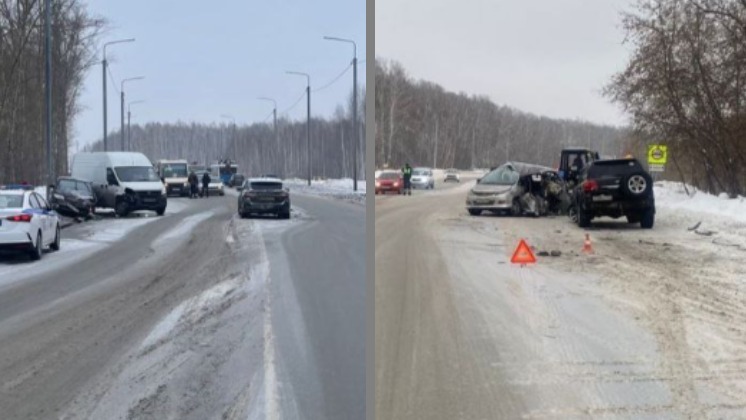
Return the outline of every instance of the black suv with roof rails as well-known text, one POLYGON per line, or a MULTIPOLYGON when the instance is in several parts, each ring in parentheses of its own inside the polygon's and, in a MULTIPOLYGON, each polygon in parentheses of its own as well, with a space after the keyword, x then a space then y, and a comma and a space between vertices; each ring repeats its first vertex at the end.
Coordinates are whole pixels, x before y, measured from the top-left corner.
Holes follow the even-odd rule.
POLYGON ((642 228, 649 229, 653 227, 655 215, 655 207, 652 178, 637 159, 631 158, 624 159, 600 160, 590 162, 578 175, 578 182, 572 190, 574 205, 570 215, 577 223, 579 227, 589 227, 593 218, 604 216, 615 218, 626 216, 629 223, 640 223, 642 228))

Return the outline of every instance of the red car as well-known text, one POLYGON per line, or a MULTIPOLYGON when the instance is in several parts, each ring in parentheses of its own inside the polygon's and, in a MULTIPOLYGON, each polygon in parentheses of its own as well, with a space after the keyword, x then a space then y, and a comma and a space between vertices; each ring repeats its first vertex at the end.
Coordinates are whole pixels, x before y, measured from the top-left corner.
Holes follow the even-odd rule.
POLYGON ((376 180, 375 190, 375 194, 393 192, 398 194, 402 194, 403 184, 403 179, 401 174, 397 172, 382 172, 376 180))

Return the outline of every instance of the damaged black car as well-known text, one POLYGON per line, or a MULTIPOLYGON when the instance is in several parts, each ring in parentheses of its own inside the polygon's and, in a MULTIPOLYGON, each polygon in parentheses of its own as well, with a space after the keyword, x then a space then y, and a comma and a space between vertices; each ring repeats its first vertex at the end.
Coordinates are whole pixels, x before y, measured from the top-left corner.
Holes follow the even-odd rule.
POLYGON ((63 215, 75 218, 80 217, 87 218, 93 215, 95 209, 96 197, 91 183, 83 180, 70 177, 60 177, 55 185, 49 187, 49 201, 54 210, 63 215))

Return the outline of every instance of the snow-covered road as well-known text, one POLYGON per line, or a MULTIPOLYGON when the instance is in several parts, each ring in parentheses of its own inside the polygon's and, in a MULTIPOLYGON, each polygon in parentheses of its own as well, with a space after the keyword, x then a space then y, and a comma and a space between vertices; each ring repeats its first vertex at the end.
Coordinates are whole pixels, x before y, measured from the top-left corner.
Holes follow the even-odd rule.
POLYGON ((581 253, 586 232, 562 218, 469 217, 464 208, 464 195, 473 182, 437 193, 418 192, 411 197, 378 197, 376 216, 376 415, 393 419, 510 418, 742 418, 746 408, 746 331, 741 322, 746 316, 746 282, 743 224, 736 216, 745 212, 722 210, 738 204, 715 197, 698 197, 696 201, 712 201, 721 206, 695 204, 679 196, 674 185, 659 185, 657 226, 649 231, 610 219, 600 221, 588 230, 595 254, 581 253), (538 251, 561 250, 561 257, 540 257, 536 266, 514 267, 508 262, 520 239, 524 239, 538 251), (687 229, 701 221, 698 232, 687 229))
POLYGON ((23 267, 16 279, 0 289, 0 405, 3 419, 53 418, 316 419, 360 418, 364 412, 364 311, 357 310, 364 306, 364 211, 358 206, 332 200, 297 197, 290 221, 267 218, 240 219, 236 216, 234 196, 204 200, 174 199, 176 213, 160 218, 106 219, 74 226, 62 232, 70 253, 47 254, 36 266, 10 261, 8 270, 23 267), (330 290, 321 286, 322 279, 338 279, 344 283, 330 290), (71 244, 84 244, 77 254, 71 244), (325 246, 309 247, 308 242, 325 246), (320 342, 319 337, 335 337, 320 342))

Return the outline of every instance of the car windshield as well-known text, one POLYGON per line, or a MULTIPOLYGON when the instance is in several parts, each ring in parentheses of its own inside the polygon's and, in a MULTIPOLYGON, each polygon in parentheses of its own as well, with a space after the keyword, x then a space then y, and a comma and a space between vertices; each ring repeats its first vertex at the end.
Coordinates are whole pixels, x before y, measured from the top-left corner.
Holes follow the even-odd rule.
POLYGON ((413 170, 413 175, 420 176, 425 176, 429 174, 429 171, 425 169, 417 169, 413 170))
POLYGON ((160 180, 155 171, 152 167, 116 167, 115 171, 118 177, 121 182, 159 182, 160 180))
POLYGON ((166 164, 163 168, 163 177, 165 178, 178 177, 183 178, 187 177, 187 164, 166 164))
POLYGON ((260 181, 256 182, 251 182, 251 190, 278 190, 282 189, 282 183, 278 182, 264 181, 260 181))
POLYGON ((60 180, 58 184, 57 190, 61 192, 69 192, 77 189, 76 185, 76 181, 72 180, 60 180))
POLYGON ((386 172, 388 173, 384 173, 380 174, 379 179, 397 179, 399 178, 399 174, 394 172, 386 172))
POLYGON ((512 185, 518 182, 519 178, 519 173, 514 170, 508 166, 502 166, 490 172, 482 178, 479 182, 480 184, 495 185, 512 185))
POLYGON ((17 194, 4 194, 0 196, 0 209, 17 208, 21 208, 23 205, 23 195, 17 194))

